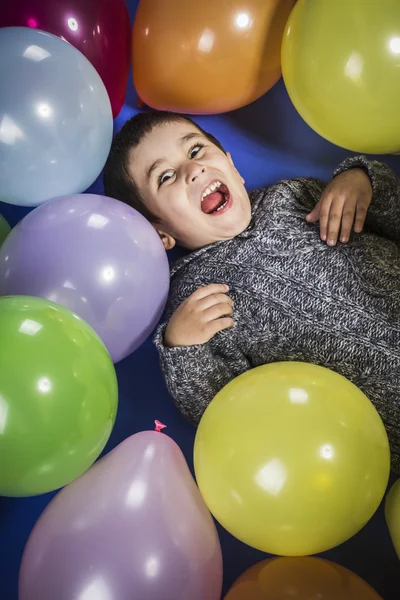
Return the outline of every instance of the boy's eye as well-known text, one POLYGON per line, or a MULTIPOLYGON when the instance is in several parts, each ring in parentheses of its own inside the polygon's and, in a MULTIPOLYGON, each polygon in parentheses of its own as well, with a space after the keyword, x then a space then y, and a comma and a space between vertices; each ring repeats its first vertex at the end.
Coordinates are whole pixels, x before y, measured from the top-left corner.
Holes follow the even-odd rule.
POLYGON ((166 171, 159 176, 158 181, 159 186, 160 186, 174 175, 174 171, 170 169, 171 170, 166 171))
MULTIPOLYGON (((175 174, 175 172, 172 168, 168 170, 163 172, 158 178, 158 188, 175 174)), ((189 158, 191 159, 195 157, 198 153, 204 146, 204 144, 198 143, 197 144, 191 147, 189 151, 189 158)))
POLYGON ((197 154, 204 146, 203 144, 197 143, 196 145, 192 146, 189 152, 189 158, 192 158, 196 156, 197 154))

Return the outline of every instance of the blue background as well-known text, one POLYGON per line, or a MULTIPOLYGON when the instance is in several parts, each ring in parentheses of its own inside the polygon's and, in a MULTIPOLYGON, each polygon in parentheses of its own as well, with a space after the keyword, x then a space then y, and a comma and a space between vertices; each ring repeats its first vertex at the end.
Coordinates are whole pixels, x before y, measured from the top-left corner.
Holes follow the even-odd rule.
MULTIPOLYGON (((214 134, 231 153, 238 169, 245 179, 249 191, 285 178, 297 176, 314 176, 328 180, 337 164, 352 153, 328 143, 309 128, 296 112, 281 80, 274 88, 258 101, 242 109, 223 115, 195 117, 196 121, 204 128, 214 134)), ((179 445, 193 471, 192 455, 195 430, 178 413, 166 390, 160 370, 156 353, 151 341, 147 341, 141 348, 116 366, 119 385, 119 409, 114 429, 103 455, 134 432, 152 428, 156 418, 169 426, 166 431, 179 445)), ((400 598, 400 566, 387 531, 382 505, 364 529, 346 543, 321 555, 350 569, 362 577, 380 593, 385 600, 400 598)), ((37 497, 20 499, 0 497, 0 599, 5 600, 16 600, 19 567, 24 547, 32 527, 55 493, 51 493, 37 497)), ((224 592, 243 571, 267 556, 242 544, 218 526, 224 559, 224 592)), ((128 118, 137 113, 137 97, 130 78, 125 104, 115 123, 116 132, 128 118)), ((13 227, 29 210, 0 203, 0 211, 13 227)), ((400 175, 400 155, 375 157, 387 163, 400 175)), ((127 0, 132 22, 138 4, 137 0, 127 0)), ((100 177, 88 191, 102 193, 102 186, 100 177)), ((392 474, 390 484, 396 479, 392 474)))

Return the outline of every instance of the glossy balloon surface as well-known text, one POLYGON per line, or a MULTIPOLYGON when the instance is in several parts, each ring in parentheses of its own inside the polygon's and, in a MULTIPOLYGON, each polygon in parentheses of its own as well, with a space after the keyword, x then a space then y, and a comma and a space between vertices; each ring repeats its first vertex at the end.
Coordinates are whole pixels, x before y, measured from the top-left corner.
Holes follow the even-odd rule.
POLYGON ((207 505, 218 521, 231 533, 242 541, 268 553, 291 556, 319 553, 343 542, 359 531, 372 516, 382 500, 389 476, 389 446, 385 428, 376 410, 366 396, 346 379, 327 369, 306 363, 287 362, 267 365, 250 370, 237 378, 220 391, 207 408, 197 430, 194 451, 195 472, 198 484, 207 505))
POLYGON ((158 235, 153 227, 145 218, 132 208, 115 199, 93 194, 81 194, 56 199, 41 206, 28 214, 13 230, 0 251, 0 295, 26 294, 46 298, 68 308, 79 315, 95 329, 105 344, 115 363, 132 352, 148 337, 160 318, 167 298, 169 286, 169 267, 166 253, 158 235))
POLYGON ((141 0, 135 18, 132 45, 134 83, 141 99, 151 107, 187 113, 217 113, 233 110, 252 102, 261 96, 275 84, 281 75, 281 61, 280 54, 282 37, 287 19, 294 4, 293 0, 230 0, 226 1, 204 0, 200 2, 176 0, 141 0))
POLYGON ((40 494, 59 488, 82 474, 98 457, 109 438, 116 416, 118 397, 117 382, 113 365, 105 347, 89 325, 65 308, 43 299, 22 296, 0 297, 0 496, 26 496, 40 494))
POLYGON ((74 47, 57 36, 34 29, 22 27, 0 27, 0 201, 25 206, 36 206, 56 196, 84 191, 95 181, 104 166, 111 144, 113 129, 112 111, 108 94, 100 77, 93 65, 74 47))
POLYGON ((93 65, 102 78, 110 98, 114 117, 118 115, 122 107, 125 97, 130 61, 131 27, 127 8, 123 0, 14 0, 4 4, 0 12, 0 27, 11 26, 20 26, 43 30, 61 37, 80 50, 93 65))
POLYGON ((282 47, 282 67, 284 79, 289 95, 297 111, 314 130, 332 143, 357 152, 382 154, 400 152, 400 122, 398 115, 400 92, 400 2, 396 0, 339 0, 332 1, 308 0, 298 0, 287 24, 282 47))
POLYGON ((59 493, 46 509, 33 530, 26 546, 21 566, 19 588, 19 600, 55 600, 55 589, 57 600, 70 600, 74 598, 100 600, 220 600, 222 580, 222 560, 219 540, 212 518, 203 502, 180 449, 172 439, 162 433, 147 431, 129 437, 101 460, 79 479, 59 493))
POLYGON ((295 558, 285 558, 269 559, 256 564, 246 571, 238 578, 223 600, 290 600, 294 599, 299 600, 384 600, 368 584, 354 573, 342 566, 329 561, 311 557, 299 557, 295 558))

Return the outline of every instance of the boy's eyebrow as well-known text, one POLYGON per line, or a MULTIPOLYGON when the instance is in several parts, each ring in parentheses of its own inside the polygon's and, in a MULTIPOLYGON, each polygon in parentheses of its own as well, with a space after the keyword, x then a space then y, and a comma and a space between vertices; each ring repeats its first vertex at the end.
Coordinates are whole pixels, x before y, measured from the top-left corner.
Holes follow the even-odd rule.
MULTIPOLYGON (((191 132, 183 136, 178 140, 183 144, 184 144, 194 138, 201 137, 202 135, 200 131, 196 132, 191 132)), ((163 159, 157 159, 149 168, 147 172, 147 179, 149 180, 152 174, 159 166, 165 160, 163 159)))
POLYGON ((150 180, 152 174, 158 167, 163 161, 163 159, 158 159, 151 165, 147 172, 147 179, 150 180))
POLYGON ((201 137, 202 135, 200 131, 196 132, 192 132, 185 135, 180 138, 180 142, 185 143, 190 140, 197 137, 201 137))

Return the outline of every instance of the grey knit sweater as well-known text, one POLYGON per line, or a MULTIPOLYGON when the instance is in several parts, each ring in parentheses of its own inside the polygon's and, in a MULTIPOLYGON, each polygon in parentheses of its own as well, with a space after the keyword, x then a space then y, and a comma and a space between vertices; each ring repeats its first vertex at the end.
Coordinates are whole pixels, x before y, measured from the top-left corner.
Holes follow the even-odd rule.
POLYGON ((245 371, 260 365, 280 361, 303 361, 327 367, 343 375, 360 388, 375 405, 387 429, 392 451, 392 467, 400 473, 400 184, 394 173, 383 164, 360 157, 345 160, 333 175, 354 167, 362 167, 368 172, 374 190, 364 233, 353 235, 348 244, 329 247, 319 239, 319 226, 310 224, 304 219, 319 200, 325 184, 319 180, 302 178, 281 182, 269 188, 255 191, 251 194, 252 222, 246 230, 231 240, 213 243, 184 257, 172 265, 170 294, 166 315, 167 320, 180 304, 199 287, 214 283, 228 284, 234 304, 234 327, 219 333, 206 344, 189 347, 167 348, 163 343, 165 323, 157 329, 155 340, 167 386, 181 412, 194 423, 198 423, 206 407, 218 391, 231 380, 245 371))

